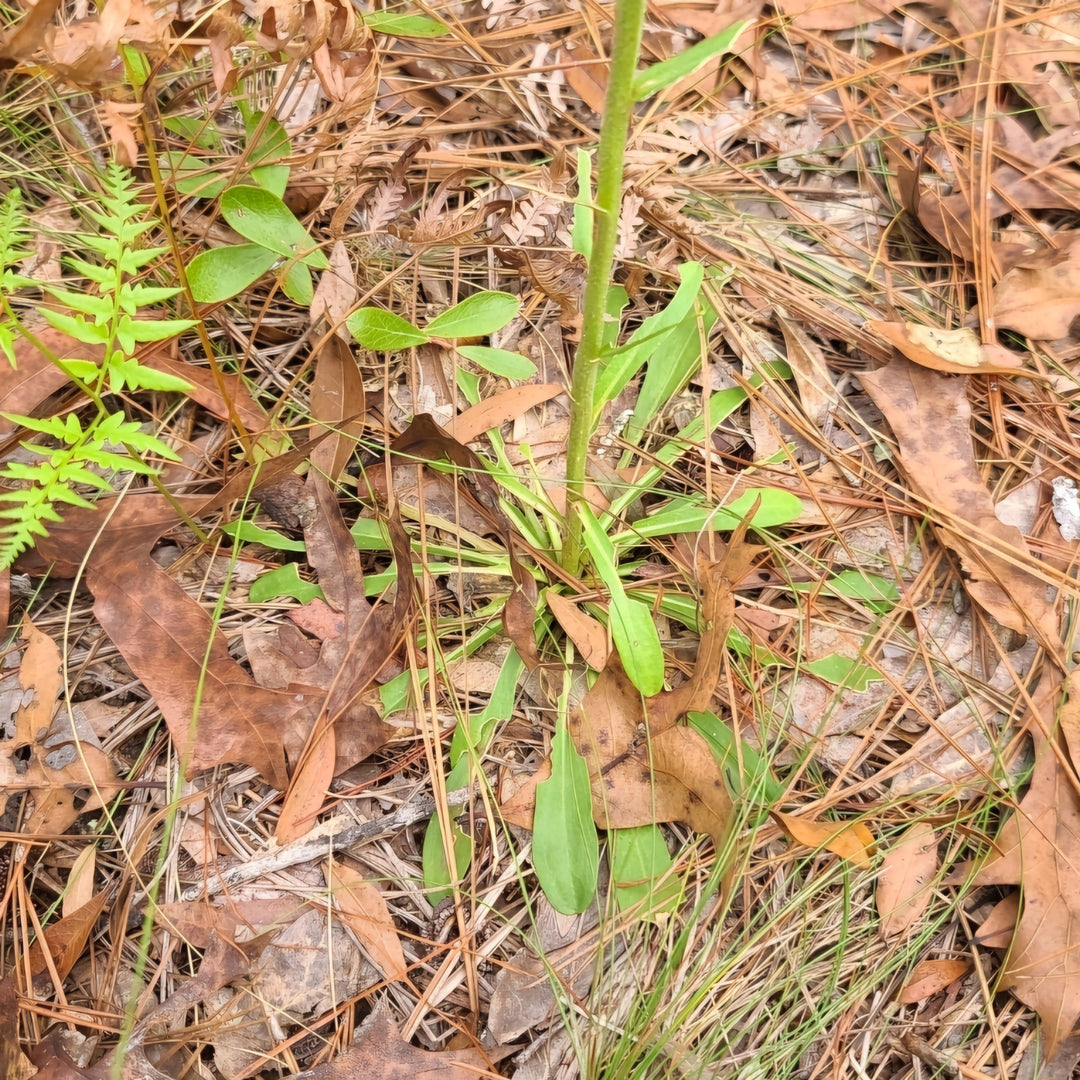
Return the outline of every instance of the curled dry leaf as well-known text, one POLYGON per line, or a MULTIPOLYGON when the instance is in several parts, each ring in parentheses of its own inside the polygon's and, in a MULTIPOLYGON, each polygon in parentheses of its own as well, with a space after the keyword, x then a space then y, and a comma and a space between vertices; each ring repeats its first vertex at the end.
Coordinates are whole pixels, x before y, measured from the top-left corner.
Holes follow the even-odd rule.
POLYGON ((1014 527, 1005 525, 995 515, 993 501, 975 461, 971 429, 971 408, 966 395, 966 382, 921 367, 898 357, 882 370, 860 375, 860 380, 893 428, 907 477, 938 522, 938 531, 944 543, 959 554, 972 579, 966 585, 971 597, 1002 624, 1022 634, 1034 630, 1041 643, 1057 656, 1062 655, 1056 614, 1047 598, 1045 584, 1028 566, 1035 566, 1022 534, 1014 527))
POLYGON ((545 593, 546 602, 584 661, 593 669, 599 671, 605 667, 609 653, 609 647, 607 631, 601 623, 581 610, 578 604, 556 592, 554 588, 549 588, 545 593))
POLYGON ((1024 259, 1012 267, 995 287, 993 293, 993 319, 999 327, 1013 330, 1033 340, 1052 340, 1068 336, 1080 311, 1080 233, 1070 233, 1057 238, 1062 242, 1055 248, 1024 259))
POLYGON ((972 329, 964 328, 946 330, 912 323, 871 321, 865 323, 865 328, 888 341, 909 360, 924 367, 943 372, 958 374, 1014 374, 1023 368, 1023 359, 1001 346, 981 343, 972 329))
POLYGON ((916 926, 932 897, 933 881, 938 865, 937 843, 933 827, 927 822, 918 822, 907 830, 902 840, 893 846, 885 856, 879 874, 875 901, 880 916, 879 935, 885 938, 906 932, 916 926))
POLYGON ((771 816, 790 839, 813 849, 824 848, 860 867, 868 867, 875 848, 874 836, 864 823, 816 821, 777 811, 770 811, 771 816))
POLYGON ((932 996, 966 974, 971 967, 970 960, 937 959, 922 961, 917 965, 908 981, 897 997, 899 1004, 914 1004, 932 996))

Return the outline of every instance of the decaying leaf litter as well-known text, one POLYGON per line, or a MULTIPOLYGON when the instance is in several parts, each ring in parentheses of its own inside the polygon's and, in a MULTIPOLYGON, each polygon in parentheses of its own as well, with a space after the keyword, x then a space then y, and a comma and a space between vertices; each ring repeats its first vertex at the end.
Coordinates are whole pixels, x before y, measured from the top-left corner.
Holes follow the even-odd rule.
MULTIPOLYGON (((749 18, 731 51, 654 83, 627 138, 608 369, 612 374, 590 460, 593 563, 577 578, 558 565, 570 383, 584 276, 592 147, 607 86, 608 15, 545 2, 460 4, 358 18, 349 6, 314 1, 185 11, 183 25, 135 0, 108 0, 98 14, 41 1, 14 17, 1 45, 8 97, 2 187, 22 190, 30 222, 10 302, 21 324, 0 389, 4 414, 86 417, 86 399, 48 354, 102 364, 100 353, 37 316, 52 283, 79 289, 104 161, 126 164, 168 251, 142 280, 170 288, 191 271, 174 316, 199 315, 199 328, 139 348, 141 365, 184 379, 189 392, 127 391, 116 404, 177 452, 156 489, 129 473, 89 509, 72 504, 12 569, 1 754, 6 794, 4 1066, 10 1076, 397 1076, 432 1068, 451 1076, 993 1076, 1070 1075, 1078 1017, 1074 648, 1076 268, 1077 37, 1069 5, 794 3, 656 7, 648 14, 643 70, 749 18), (513 295, 515 316, 471 342, 444 315, 484 290, 513 295), (589 842, 592 815, 607 843, 588 872, 543 880, 553 845, 589 842), (592 800, 568 813, 560 761, 581 770, 592 800), (643 619, 662 647, 663 683, 653 680, 643 619), (586 890, 600 899, 577 916, 559 914, 586 890), (362 348, 370 327, 404 336, 362 348)), ((7 462, 32 434, 8 421, 7 462)))

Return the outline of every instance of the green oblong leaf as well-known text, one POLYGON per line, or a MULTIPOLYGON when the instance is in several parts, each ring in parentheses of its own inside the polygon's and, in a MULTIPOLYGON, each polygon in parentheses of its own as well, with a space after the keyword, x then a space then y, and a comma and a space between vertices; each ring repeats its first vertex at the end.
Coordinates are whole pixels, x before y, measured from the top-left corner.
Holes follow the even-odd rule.
POLYGON ((315 269, 326 269, 329 265, 327 258, 316 246, 311 236, 279 197, 265 188, 252 185, 238 185, 228 189, 222 194, 220 202, 222 213, 229 225, 244 238, 286 258, 297 258, 315 269))
POLYGON ((482 346, 458 346, 457 351, 490 373, 509 379, 528 379, 537 373, 537 367, 532 361, 518 353, 482 346))
POLYGON ((520 298, 507 293, 494 291, 486 291, 472 295, 439 315, 427 325, 426 330, 430 337, 459 338, 482 337, 502 328, 514 318, 520 309, 520 298))
POLYGON ((199 254, 188 264, 187 275, 192 294, 196 301, 202 303, 214 303, 226 300, 243 291, 269 270, 281 258, 276 253, 258 245, 248 244, 213 249, 199 254))
POLYGON ((736 39, 750 23, 748 19, 733 25, 719 34, 701 41, 680 53, 637 73, 632 83, 632 95, 635 101, 639 101, 672 85, 693 72, 708 61, 730 50, 736 39))
POLYGON ((664 684, 664 660, 662 648, 650 607, 641 601, 628 597, 621 591, 611 593, 610 623, 613 640, 627 675, 635 687, 646 697, 660 693, 664 684))
POLYGON ((463 831, 455 821, 451 820, 451 832, 456 873, 451 874, 446 860, 441 823, 436 815, 430 819, 423 841, 422 861, 424 878, 428 902, 434 906, 452 894, 452 883, 463 879, 473 855, 473 842, 471 837, 463 831))
POLYGON ((347 317, 346 325, 353 337, 362 347, 375 351, 392 351, 417 346, 430 340, 430 336, 394 313, 373 307, 364 307, 347 317))
POLYGON ((599 842, 592 816, 591 790, 587 765, 574 746, 565 728, 564 722, 560 721, 552 746, 550 777, 537 785, 533 837, 533 865, 546 897, 555 909, 564 914, 578 914, 586 909, 596 894, 599 866, 599 842))
MULTIPOLYGON (((689 532, 696 533, 704 529, 719 530, 736 529, 752 508, 755 500, 760 498, 760 505, 754 514, 752 526, 759 529, 779 526, 797 519, 802 511, 801 501, 793 493, 777 488, 756 488, 749 490, 726 506, 716 507, 680 500, 650 516, 634 522, 631 527, 632 533, 642 537, 650 537, 689 532)), ((621 534, 615 538, 616 542, 629 534, 621 534)))
POLYGON ((289 268, 282 280, 282 288, 286 295, 297 304, 303 306, 308 306, 312 303, 314 295, 313 281, 308 266, 301 262, 295 262, 289 268))

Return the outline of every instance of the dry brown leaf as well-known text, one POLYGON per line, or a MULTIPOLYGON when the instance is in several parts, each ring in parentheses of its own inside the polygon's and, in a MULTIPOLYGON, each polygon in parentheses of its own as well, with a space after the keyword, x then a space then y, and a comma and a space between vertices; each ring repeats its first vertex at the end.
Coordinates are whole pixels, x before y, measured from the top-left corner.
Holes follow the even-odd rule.
POLYGON ((1033 340, 1052 340, 1069 335, 1080 312, 1080 233, 1063 233, 1054 238, 1058 244, 1054 249, 1020 260, 1004 275, 993 290, 993 316, 997 327, 1013 330, 1033 340))
POLYGON ((88 574, 88 584, 95 597, 94 611, 103 628, 160 707, 181 759, 190 770, 207 769, 226 762, 243 762, 254 766, 271 785, 283 791, 287 782, 282 740, 287 721, 309 700, 299 693, 281 693, 259 687, 231 656, 225 640, 204 609, 153 562, 147 554, 137 552, 127 558, 94 566, 88 574))
MULTIPOLYGON (((65 979, 80 956, 98 919, 109 901, 109 892, 101 891, 88 903, 70 915, 62 918, 46 927, 44 931, 44 944, 47 948, 57 974, 61 980, 65 979)), ((51 979, 49 965, 39 939, 31 945, 28 959, 29 969, 35 981, 47 984, 51 979)))
POLYGON ((592 783, 594 821, 602 828, 626 828, 656 822, 683 821, 712 837, 719 851, 731 814, 731 803, 723 775, 705 740, 697 732, 685 727, 671 727, 650 738, 642 737, 645 715, 641 696, 613 655, 597 680, 568 718, 568 731, 588 767, 592 783))
POLYGON ((61 687, 61 657, 56 643, 25 618, 21 638, 26 643, 17 678, 23 691, 21 704, 14 716, 14 737, 0 742, 0 790, 31 792, 35 804, 22 825, 22 831, 28 835, 64 833, 82 812, 96 810, 117 793, 119 780, 91 730, 59 703, 61 687), (76 793, 90 789, 91 795, 80 809, 75 806, 76 793))
POLYGON ((567 64, 563 70, 568 84, 578 95, 588 108, 598 115, 604 115, 608 78, 607 62, 603 60, 585 43, 567 43, 563 49, 567 64))
POLYGON ((74 914, 77 910, 90 902, 94 895, 97 847, 88 844, 79 854, 69 873, 61 910, 64 917, 74 914))
POLYGON ((392 1017, 390 1008, 383 998, 379 998, 375 1008, 358 1030, 353 1044, 333 1061, 296 1074, 294 1080, 417 1080, 436 1077, 440 1080, 498 1080, 498 1073, 493 1070, 489 1058, 480 1049, 434 1052, 419 1049, 404 1040, 392 1017))
POLYGON ((332 434, 316 448, 311 457, 312 468, 321 471, 332 480, 338 479, 355 451, 364 427, 363 415, 366 407, 363 378, 350 348, 337 334, 331 334, 323 339, 317 355, 315 373, 310 394, 310 413, 312 418, 332 430, 332 434))
POLYGON ((967 381, 926 369, 898 357, 881 371, 860 374, 860 380, 890 424, 899 444, 901 463, 909 483, 942 524, 937 527, 944 543, 959 554, 972 579, 965 585, 970 596, 1002 624, 1022 634, 1032 628, 1043 645, 1061 656, 1057 614, 1046 596, 1045 584, 1022 564, 1033 563, 1024 538, 1017 528, 1005 525, 995 515, 993 501, 976 465, 970 425, 972 411, 966 395, 967 381))
POLYGON ((969 328, 945 330, 913 323, 870 321, 865 324, 865 328, 888 341, 909 360, 926 368, 956 374, 1014 374, 1023 369, 1023 358, 1000 346, 980 343, 977 335, 969 328))
POLYGON ((301 838, 313 828, 330 790, 337 765, 337 744, 335 728, 320 715, 306 745, 302 761, 291 779, 275 828, 275 834, 278 844, 286 844, 301 838))
POLYGON ((824 848, 860 867, 868 867, 875 847, 874 836, 864 823, 816 821, 777 811, 770 811, 771 816, 790 839, 813 849, 824 848))
POLYGON ((893 11, 900 4, 900 0, 777 0, 777 9, 790 18, 795 26, 804 30, 842 30, 874 22, 893 11))
POLYGON ((28 1080, 36 1071, 23 1054, 20 1047, 19 1018, 19 1001, 14 972, 0 981, 0 1074, 9 1080, 28 1080))
POLYGON ((647 707, 649 730, 654 736, 671 727, 687 712, 709 710, 720 677, 727 647, 727 638, 734 622, 735 608, 733 589, 746 575, 763 548, 744 544, 747 524, 752 517, 752 511, 734 533, 722 560, 713 562, 702 557, 698 561, 698 580, 703 593, 702 620, 706 629, 702 634, 693 674, 688 682, 672 691, 663 692, 649 699, 647 707))
POLYGON ((973 941, 980 946, 988 948, 1008 949, 1012 942, 1020 915, 1020 892, 1013 892, 995 905, 973 936, 973 941))
POLYGON ((924 1000, 944 989, 953 982, 966 974, 971 967, 971 962, 967 960, 938 959, 921 961, 915 968, 907 983, 897 996, 897 1001, 901 1004, 913 1004, 924 1000))
POLYGON ((875 900, 880 917, 879 934, 884 938, 904 933, 917 926, 932 897, 934 877, 938 866, 937 842, 933 827, 928 822, 918 822, 907 830, 901 840, 889 849, 883 861, 879 874, 875 900))
POLYGON ((231 895, 224 904, 215 904, 207 899, 161 903, 156 906, 155 913, 161 925, 196 949, 207 949, 214 935, 227 943, 236 940, 238 931, 242 931, 244 938, 253 938, 275 930, 295 920, 308 907, 308 902, 286 895, 247 900, 231 895))
MULTIPOLYGON (((976 880, 979 885, 1019 884, 1022 895, 1021 915, 1001 975, 1002 986, 1038 1012, 1043 1022, 1049 1057, 1071 1032, 1080 1017, 1080 872, 1075 857, 1080 836, 1080 799, 1075 778, 1066 768, 1046 733, 1054 732, 1063 683, 1060 673, 1047 664, 1033 699, 1029 727, 1036 741, 1036 762, 1030 785, 1017 810, 1005 823, 995 843, 997 856, 979 870, 976 880)), ((1072 698, 1062 712, 1075 715, 1080 700, 1072 698)), ((1061 726, 1066 731, 1073 726, 1071 715, 1065 715, 1061 726)))
POLYGON ((391 981, 405 977, 408 967, 399 936, 385 899, 377 886, 351 867, 332 859, 327 861, 324 868, 338 918, 353 931, 361 945, 386 979, 391 981))
POLYGON ((577 603, 557 593, 553 587, 545 591, 545 600, 555 617, 574 645, 582 659, 594 670, 601 671, 606 665, 609 654, 608 632, 600 622, 583 612, 577 603))
POLYGON ((556 383, 544 384, 527 384, 511 388, 486 398, 452 419, 446 426, 446 433, 461 443, 472 442, 485 432, 517 418, 530 409, 565 392, 565 387, 556 383))

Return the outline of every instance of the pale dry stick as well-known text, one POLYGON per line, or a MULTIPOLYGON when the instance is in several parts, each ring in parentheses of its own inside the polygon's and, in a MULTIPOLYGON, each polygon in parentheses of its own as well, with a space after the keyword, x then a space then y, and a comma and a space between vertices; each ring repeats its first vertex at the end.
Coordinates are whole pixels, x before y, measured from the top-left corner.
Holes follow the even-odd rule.
MULTIPOLYGON (((301 839, 240 863, 230 860, 224 865, 208 868, 203 881, 184 890, 182 900, 192 901, 204 896, 215 895, 227 889, 259 879, 266 875, 314 860, 325 858, 328 850, 340 850, 369 842, 431 817, 435 813, 436 803, 432 797, 425 796, 405 804, 386 816, 368 822, 357 822, 349 815, 341 814, 318 826, 301 839)), ((471 787, 447 793, 446 802, 455 806, 466 802, 474 795, 471 787)))

